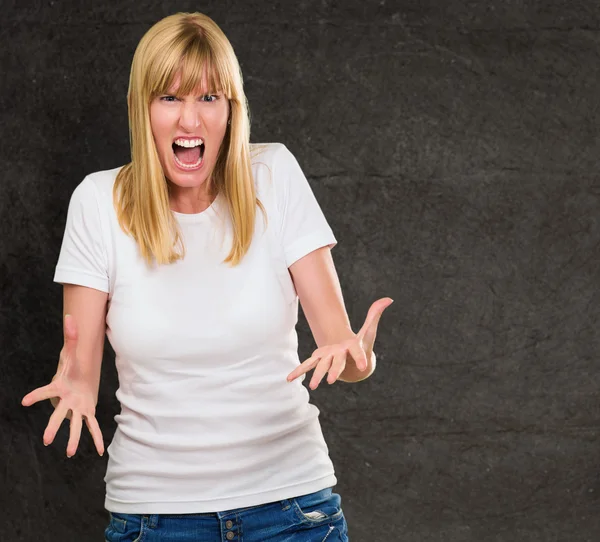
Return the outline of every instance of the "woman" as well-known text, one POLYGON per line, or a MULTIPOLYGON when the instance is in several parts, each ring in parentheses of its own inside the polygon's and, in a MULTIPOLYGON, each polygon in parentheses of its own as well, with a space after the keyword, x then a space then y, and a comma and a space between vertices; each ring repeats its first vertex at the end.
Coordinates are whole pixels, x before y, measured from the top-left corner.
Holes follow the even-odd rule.
POLYGON ((64 345, 53 381, 23 397, 23 406, 50 398, 55 408, 44 434, 44 444, 51 444, 64 417, 71 419, 67 456, 75 455, 84 419, 100 455, 104 454, 103 440, 95 415, 105 332, 115 350, 121 408, 109 454, 105 505, 111 519, 104 535, 108 541, 204 541, 231 540, 258 541, 347 540, 347 527, 334 486, 337 482, 318 420, 318 413, 301 382, 307 372, 314 369, 309 387, 314 390, 322 380, 356 382, 369 376, 375 368, 373 345, 381 313, 393 300, 384 297, 373 304, 359 333, 352 333, 330 251, 336 241, 295 158, 282 144, 250 145, 249 119, 239 66, 229 41, 211 19, 201 14, 178 13, 156 23, 140 41, 133 59, 128 96, 132 162, 122 167, 88 175, 75 190, 70 201, 64 238, 54 280, 64 285, 64 345), (318 347, 309 359, 299 364, 296 331, 299 298, 318 347))

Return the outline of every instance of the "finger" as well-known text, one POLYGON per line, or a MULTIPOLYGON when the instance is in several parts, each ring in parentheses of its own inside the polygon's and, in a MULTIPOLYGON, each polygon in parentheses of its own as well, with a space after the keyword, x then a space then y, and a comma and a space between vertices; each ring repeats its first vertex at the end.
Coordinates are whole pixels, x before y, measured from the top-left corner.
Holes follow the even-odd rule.
POLYGON ((46 446, 52 443, 63 421, 68 410, 65 406, 63 406, 61 400, 50 417, 49 422, 44 432, 43 437, 43 441, 46 446))
POLYGON ((77 450, 80 439, 82 426, 82 418, 81 414, 77 412, 73 412, 71 417, 70 428, 70 435, 67 447, 66 453, 69 458, 75 455, 77 450))
POLYGON ((309 386, 312 390, 316 389, 329 369, 332 363, 333 355, 327 355, 320 360, 315 369, 309 386))
POLYGON ((95 416, 87 416, 84 418, 88 429, 92 437, 99 455, 103 457, 104 450, 104 446, 102 433, 98 423, 95 416))
POLYGON ((375 338, 379 321, 384 310, 392 304, 393 300, 390 298, 381 298, 372 304, 368 312, 364 323, 357 335, 362 339, 374 343, 375 338))
POLYGON ((357 368, 361 371, 366 370, 367 366, 367 358, 366 354, 364 350, 361 346, 359 342, 355 342, 349 346, 349 351, 355 363, 357 368))
MULTIPOLYGON (((49 399, 53 407, 56 409, 61 400, 61 398, 59 397, 54 397, 49 399)), ((70 420, 71 418, 71 410, 67 410, 65 417, 70 420)))
POLYGON ((75 357, 78 338, 78 331, 77 326, 75 320, 72 315, 66 314, 64 318, 63 328, 64 336, 64 346, 66 354, 72 359, 76 358, 75 357))
POLYGON ((287 379, 290 383, 292 381, 301 375, 307 372, 313 368, 318 362, 321 357, 317 355, 313 355, 302 363, 296 368, 287 376, 287 379))
POLYGON ((346 365, 346 352, 340 352, 334 356, 333 361, 329 370, 327 381, 330 385, 334 383, 339 377, 344 370, 346 365))
POLYGON ((57 391, 55 386, 51 382, 50 384, 40 387, 32 391, 25 396, 23 398, 21 402, 23 406, 30 406, 40 401, 44 400, 49 399, 56 396, 57 391))

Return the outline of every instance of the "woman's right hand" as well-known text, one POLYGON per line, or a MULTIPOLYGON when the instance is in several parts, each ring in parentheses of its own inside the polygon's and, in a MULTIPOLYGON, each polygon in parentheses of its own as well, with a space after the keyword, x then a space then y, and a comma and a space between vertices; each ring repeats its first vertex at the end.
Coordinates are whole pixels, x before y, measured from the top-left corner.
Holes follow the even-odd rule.
POLYGON ((96 399, 96 393, 91 385, 82 377, 78 374, 79 364, 76 357, 76 351, 78 335, 74 319, 69 314, 64 317, 64 345, 59 358, 58 369, 50 384, 36 389, 27 394, 22 400, 22 406, 29 406, 46 399, 50 399, 55 409, 44 432, 43 441, 46 446, 52 443, 64 419, 70 419, 70 436, 67 447, 67 457, 71 457, 76 453, 81 435, 82 425, 84 419, 100 456, 104 454, 104 447, 102 433, 95 417, 96 399))

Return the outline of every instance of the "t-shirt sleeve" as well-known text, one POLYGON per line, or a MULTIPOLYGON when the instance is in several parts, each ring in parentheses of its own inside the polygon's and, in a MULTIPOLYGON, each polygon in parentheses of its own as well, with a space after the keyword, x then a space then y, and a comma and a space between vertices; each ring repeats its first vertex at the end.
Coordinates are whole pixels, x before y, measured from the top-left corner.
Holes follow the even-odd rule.
POLYGON ((275 162, 275 186, 276 200, 280 222, 279 229, 287 266, 290 267, 293 263, 314 250, 326 246, 332 248, 338 243, 324 215, 305 176, 295 157, 283 144, 282 144, 276 155, 275 162))
POLYGON ((70 200, 63 239, 59 257, 54 276, 54 282, 81 285, 109 293, 109 286, 107 256, 101 222, 97 190, 92 180, 86 177, 75 189, 70 200))

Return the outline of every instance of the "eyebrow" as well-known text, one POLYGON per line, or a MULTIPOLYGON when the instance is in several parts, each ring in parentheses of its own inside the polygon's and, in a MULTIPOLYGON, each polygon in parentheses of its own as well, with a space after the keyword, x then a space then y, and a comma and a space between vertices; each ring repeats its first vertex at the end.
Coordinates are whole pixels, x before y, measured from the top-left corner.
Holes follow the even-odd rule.
MULTIPOLYGON (((223 92, 222 90, 218 90, 214 89, 212 90, 202 90, 200 94, 197 95, 201 96, 213 94, 222 94, 223 92)), ((160 94, 167 95, 177 96, 178 95, 178 91, 176 91, 166 90, 165 92, 160 94)))

